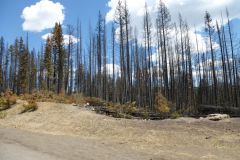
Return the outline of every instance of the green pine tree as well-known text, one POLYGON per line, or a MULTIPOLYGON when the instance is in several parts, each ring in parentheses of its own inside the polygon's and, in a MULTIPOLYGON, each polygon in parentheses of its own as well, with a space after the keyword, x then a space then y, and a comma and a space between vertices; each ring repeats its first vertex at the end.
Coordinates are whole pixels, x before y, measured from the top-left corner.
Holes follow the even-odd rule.
POLYGON ((65 63, 65 56, 64 47, 63 36, 62 31, 61 24, 56 23, 54 28, 53 35, 53 46, 56 53, 57 60, 55 64, 53 65, 58 65, 54 68, 57 68, 57 92, 58 94, 62 92, 63 90, 63 77, 64 77, 63 73, 64 73, 63 71, 65 63))
POLYGON ((52 46, 50 37, 48 37, 46 43, 45 47, 44 62, 45 69, 47 73, 46 73, 47 89, 50 90, 51 88, 51 82, 53 74, 52 63, 52 46))

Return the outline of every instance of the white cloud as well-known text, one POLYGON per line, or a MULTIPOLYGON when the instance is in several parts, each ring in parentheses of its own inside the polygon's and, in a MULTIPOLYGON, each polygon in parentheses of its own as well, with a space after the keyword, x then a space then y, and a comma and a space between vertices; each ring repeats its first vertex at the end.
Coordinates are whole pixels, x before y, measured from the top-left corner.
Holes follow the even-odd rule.
MULTIPOLYGON (((121 71, 120 70, 120 66, 116 64, 114 64, 115 71, 114 71, 116 76, 120 76, 121 71)), ((106 67, 107 65, 107 70, 108 74, 114 75, 113 74, 113 64, 107 64, 106 67)))
POLYGON ((79 39, 72 35, 66 35, 64 34, 63 36, 64 40, 64 44, 67 44, 65 45, 69 44, 70 41, 72 43, 75 44, 80 41, 79 39))
MULTIPOLYGON (((202 35, 198 33, 195 36, 194 26, 196 26, 198 30, 201 30, 204 25, 204 17, 205 11, 209 11, 213 19, 220 19, 221 11, 225 12, 226 7, 228 7, 230 14, 230 18, 234 18, 239 17, 240 19, 240 13, 238 7, 238 0, 193 0, 161 0, 166 4, 170 11, 173 22, 178 22, 179 13, 181 13, 184 20, 187 20, 190 26, 189 35, 192 48, 191 49, 195 52, 197 52, 197 48, 196 37, 197 35, 198 43, 198 48, 200 52, 204 52, 208 48, 208 40, 202 35)), ((138 0, 136 4, 136 0, 126 0, 130 15, 130 21, 133 28, 137 28, 139 35, 138 33, 139 44, 143 43, 143 18, 145 7, 145 3, 147 3, 150 16, 151 16, 152 28, 153 45, 155 45, 154 42, 155 34, 156 36, 155 20, 157 12, 157 8, 160 0, 138 0)), ((109 0, 108 5, 110 9, 106 16, 107 23, 114 20, 115 12, 119 0, 109 0)), ((174 41, 176 32, 174 30, 170 30, 170 36, 174 41)), ((214 49, 219 48, 219 45, 214 41, 214 49)), ((123 4, 125 0, 121 0, 123 4)))
POLYGON ((25 19, 22 25, 24 31, 39 32, 40 32, 46 29, 53 28, 56 22, 60 23, 62 24, 64 20, 65 16, 63 10, 64 12, 64 6, 60 3, 59 2, 55 3, 49 0, 40 0, 42 1, 38 2, 35 4, 24 8, 22 12, 21 18, 25 19))
MULTIPOLYGON (((106 70, 108 75, 113 75, 113 64, 106 64, 106 70)), ((120 77, 121 69, 120 71, 120 66, 116 64, 114 64, 114 70, 115 76, 120 77)), ((102 67, 101 69, 103 72, 104 67, 102 67)))
MULTIPOLYGON (((210 41, 209 43, 209 38, 205 37, 198 33, 196 33, 191 30, 190 29, 189 34, 190 42, 192 51, 195 53, 197 53, 199 51, 201 53, 205 52, 206 50, 210 50, 209 45, 210 41)), ((213 42, 212 46, 213 44, 213 49, 215 50, 220 48, 219 44, 217 42, 213 41, 212 44, 213 42)))
POLYGON ((239 0, 193 0, 165 0, 169 7, 171 14, 172 12, 172 17, 174 21, 178 21, 178 14, 181 13, 182 15, 189 23, 192 26, 197 25, 195 26, 199 27, 203 25, 205 12, 208 11, 211 15, 213 19, 214 20, 218 19, 219 21, 221 18, 221 12, 225 13, 226 7, 229 9, 231 18, 235 18, 240 17, 239 6, 239 0), (182 5, 179 3, 181 2, 185 3, 182 5))
MULTIPOLYGON (((71 42, 74 44, 75 44, 80 41, 79 39, 72 35, 70 35, 64 34, 63 37, 65 46, 66 45, 68 45, 70 41, 71 42)), ((46 33, 48 34, 44 34, 42 37, 43 40, 47 40, 48 37, 52 37, 52 33, 46 33)))
MULTIPOLYGON (((233 18, 240 17, 239 6, 239 0, 185 0, 162 0, 167 6, 169 9, 172 16, 172 20, 175 22, 178 22, 178 16, 180 12, 185 20, 186 19, 189 23, 192 26, 196 25, 197 26, 201 26, 202 23, 203 25, 205 11, 209 11, 212 16, 213 19, 220 19, 221 13, 221 11, 225 12, 225 8, 228 7, 230 14, 231 18, 233 18)), ((126 0, 131 17, 131 21, 134 27, 137 26, 142 26, 142 18, 144 11, 145 3, 147 3, 149 10, 150 13, 152 17, 156 16, 156 13, 158 5, 160 0, 136 0, 126 0)), ((108 5, 110 9, 106 16, 106 18, 107 22, 112 21, 114 18, 115 14, 115 10, 118 4, 118 0, 109 0, 108 5)), ((124 3, 125 0, 120 0, 124 3)))
POLYGON ((47 40, 48 37, 52 37, 52 33, 46 33, 48 34, 44 34, 42 37, 43 40, 47 40))

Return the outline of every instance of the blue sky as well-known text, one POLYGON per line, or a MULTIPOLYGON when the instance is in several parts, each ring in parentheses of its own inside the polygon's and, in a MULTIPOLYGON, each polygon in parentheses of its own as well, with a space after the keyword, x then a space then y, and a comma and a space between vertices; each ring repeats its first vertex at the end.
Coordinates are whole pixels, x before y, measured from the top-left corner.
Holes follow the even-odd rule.
MULTIPOLYGON (((101 10, 102 14, 107 16, 106 17, 107 22, 111 22, 114 16, 116 7, 118 0, 1 0, 0 5, 0 36, 4 36, 6 42, 13 43, 15 38, 21 36, 26 37, 26 31, 29 31, 29 42, 30 48, 40 49, 41 44, 44 43, 42 36, 50 32, 52 27, 51 24, 54 24, 56 20, 62 22, 63 26, 70 24, 75 26, 78 18, 81 20, 84 43, 87 42, 89 22, 94 28, 97 20, 99 10, 101 10), (26 28, 22 28, 24 24, 26 28), (41 7, 40 3, 42 4, 42 9, 41 7)), ((230 14, 230 18, 234 20, 234 26, 238 32, 240 23, 240 13, 239 0, 189 0, 163 0, 170 10, 173 22, 178 22, 178 14, 181 13, 183 18, 187 20, 191 27, 196 26, 198 30, 202 29, 204 20, 203 19, 205 11, 208 10, 212 16, 213 20, 220 20, 221 12, 225 13, 225 8, 228 7, 230 14)), ((137 28, 139 31, 139 39, 141 39, 141 34, 142 24, 145 2, 147 3, 152 18, 156 17, 156 12, 158 0, 127 0, 129 10, 131 17, 131 24, 133 28, 137 28)), ((198 35, 200 40, 205 40, 200 35, 198 35)), ((66 28, 63 27, 63 29, 66 35, 66 28)), ((193 31, 191 35, 195 36, 193 31)))
MULTIPOLYGON (((78 16, 81 21, 84 38, 88 35, 87 31, 90 21, 94 27, 97 20, 98 11, 100 10, 104 15, 108 11, 107 0, 53 0, 53 2, 60 2, 64 7, 64 11, 65 17, 63 23, 65 27, 67 24, 76 25, 78 16)), ((0 26, 0 36, 4 37, 6 42, 13 43, 14 39, 21 36, 25 37, 27 32, 23 30, 22 23, 23 25, 24 20, 21 16, 24 8, 28 6, 34 5, 39 0, 1 0, 0 5, 0 13, 1 11, 0 18, 1 19, 0 26)), ((40 32, 29 32, 29 44, 31 48, 35 47, 35 48, 39 49, 41 44, 45 41, 41 38, 43 34, 49 33, 52 29, 47 29, 40 32)))

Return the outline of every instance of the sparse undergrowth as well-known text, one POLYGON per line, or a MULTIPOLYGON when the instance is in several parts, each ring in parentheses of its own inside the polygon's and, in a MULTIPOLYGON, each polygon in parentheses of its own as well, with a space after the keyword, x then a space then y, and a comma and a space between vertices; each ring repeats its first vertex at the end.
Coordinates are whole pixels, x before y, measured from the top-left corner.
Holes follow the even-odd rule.
POLYGON ((170 104, 168 100, 161 94, 157 94, 155 101, 155 107, 156 111, 163 114, 167 114, 170 113, 170 104))
POLYGON ((168 118, 178 118, 181 116, 179 113, 172 111, 172 106, 170 102, 161 94, 158 94, 155 99, 155 108, 152 110, 146 107, 147 108, 139 107, 137 106, 136 102, 128 102, 124 104, 114 103, 105 101, 100 98, 94 97, 87 97, 83 96, 80 94, 74 94, 70 96, 68 95, 60 94, 56 94, 53 92, 46 91, 42 91, 40 92, 35 92, 31 94, 25 94, 20 96, 21 99, 28 101, 29 104, 24 106, 22 113, 31 111, 35 111, 37 108, 36 100, 38 102, 52 102, 70 104, 76 104, 82 106, 83 104, 87 104, 87 106, 93 107, 96 113, 103 114, 117 118, 124 118, 131 119, 135 118, 142 119, 149 119, 156 120, 168 118))
POLYGON ((8 114, 4 111, 0 111, 0 119, 4 119, 7 115, 8 114))
POLYGON ((116 104, 109 102, 105 104, 107 112, 109 112, 106 114, 112 115, 114 117, 121 118, 125 118, 130 119, 136 117, 138 113, 143 112, 143 109, 137 108, 136 103, 136 102, 129 103, 131 102, 129 102, 125 104, 116 104))
POLYGON ((0 98, 0 111, 6 110, 10 108, 12 105, 16 104, 16 99, 17 99, 16 95, 15 95, 11 92, 9 91, 4 92, 6 93, 1 93, 0 98))
POLYGON ((83 100, 84 103, 88 103, 90 107, 91 106, 95 106, 93 107, 101 106, 105 106, 105 101, 102 100, 102 99, 94 97, 84 97, 83 100))
POLYGON ((28 104, 24 104, 23 107, 23 111, 22 109, 21 113, 32 112, 38 109, 38 105, 37 104, 34 100, 30 100, 29 102, 28 100, 28 104))
POLYGON ((85 102, 86 103, 90 106, 93 107, 96 113, 103 114, 117 118, 138 119, 145 119, 158 120, 168 118, 177 118, 181 116, 177 112, 171 113, 170 106, 172 105, 162 96, 160 97, 159 97, 157 102, 156 105, 155 111, 148 109, 150 108, 146 108, 138 107, 136 103, 137 102, 130 102, 123 104, 109 102, 105 102, 105 101, 99 98, 90 97, 86 97, 84 98, 85 102))
POLYGON ((170 118, 173 119, 177 119, 181 117, 181 114, 175 111, 176 112, 171 113, 170 118))
POLYGON ((76 103, 77 98, 82 97, 79 95, 80 96, 74 95, 70 95, 72 96, 61 94, 55 94, 54 92, 46 91, 38 91, 40 92, 35 92, 31 94, 28 94, 20 95, 20 99, 25 100, 34 100, 40 102, 50 102, 63 103, 67 104, 76 103))

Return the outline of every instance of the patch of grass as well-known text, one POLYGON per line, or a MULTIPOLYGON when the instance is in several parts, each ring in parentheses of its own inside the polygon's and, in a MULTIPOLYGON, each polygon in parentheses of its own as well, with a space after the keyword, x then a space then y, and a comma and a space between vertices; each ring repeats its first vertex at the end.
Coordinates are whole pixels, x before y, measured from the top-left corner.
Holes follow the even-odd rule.
POLYGON ((105 106, 105 103, 102 99, 94 97, 84 97, 84 100, 82 100, 86 103, 89 103, 90 106, 105 106))
POLYGON ((177 112, 173 112, 172 114, 171 112, 170 118, 173 119, 177 119, 181 117, 181 114, 177 112))
POLYGON ((40 102, 50 102, 63 103, 67 104, 76 103, 76 96, 74 95, 66 95, 62 93, 61 94, 57 94, 53 92, 49 91, 36 91, 38 92, 34 92, 31 94, 25 94, 20 96, 21 99, 29 101, 30 100, 34 100, 40 102))
POLYGON ((7 96, 6 99, 7 105, 10 106, 16 104, 17 98, 15 95, 9 95, 11 96, 7 96))
POLYGON ((0 119, 4 119, 7 115, 8 114, 4 111, 0 111, 0 119))
POLYGON ((28 104, 24 104, 23 107, 23 111, 22 109, 21 113, 32 112, 38 109, 37 103, 33 100, 29 101, 28 100, 28 104))
POLYGON ((16 100, 18 99, 16 97, 12 92, 8 91, 4 92, 6 93, 1 94, 0 99, 0 111, 2 111, 8 109, 13 105, 16 104, 16 100))
POLYGON ((144 118, 146 116, 148 116, 147 112, 141 108, 138 108, 136 104, 136 102, 130 102, 123 104, 109 102, 105 102, 103 106, 101 107, 98 106, 94 108, 97 113, 103 114, 117 118, 122 118, 131 119, 135 117, 144 118))

